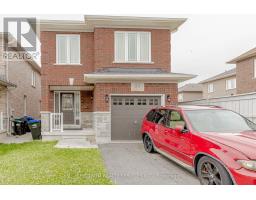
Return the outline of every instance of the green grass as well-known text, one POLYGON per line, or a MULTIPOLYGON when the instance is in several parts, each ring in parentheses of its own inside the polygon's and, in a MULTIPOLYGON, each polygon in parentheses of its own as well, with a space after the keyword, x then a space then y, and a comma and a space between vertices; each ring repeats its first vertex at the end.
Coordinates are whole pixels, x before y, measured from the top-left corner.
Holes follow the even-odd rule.
POLYGON ((33 142, 21 144, 0 144, 0 184, 58 184, 65 185, 98 184, 111 184, 111 180, 107 177, 106 172, 100 152, 96 149, 60 149, 54 148, 55 142, 33 142))

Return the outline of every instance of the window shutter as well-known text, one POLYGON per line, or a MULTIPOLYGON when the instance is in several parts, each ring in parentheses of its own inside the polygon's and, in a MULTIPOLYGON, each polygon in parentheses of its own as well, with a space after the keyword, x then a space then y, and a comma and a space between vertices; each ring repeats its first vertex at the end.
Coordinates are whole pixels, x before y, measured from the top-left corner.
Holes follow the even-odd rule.
POLYGON ((150 54, 151 54, 150 49, 151 37, 149 32, 140 32, 140 61, 144 61, 147 62, 151 61, 150 54))
POLYGON ((115 61, 124 61, 125 59, 125 33, 123 32, 115 32, 115 61))
POLYGON ((73 64, 79 64, 80 62, 80 41, 79 36, 71 36, 69 37, 70 49, 70 63, 73 64))
POLYGON ((59 64, 67 63, 67 42, 66 37, 61 36, 57 36, 57 62, 59 64))
POLYGON ((134 33, 130 32, 132 33, 128 33, 128 61, 137 61, 137 33, 134 33))

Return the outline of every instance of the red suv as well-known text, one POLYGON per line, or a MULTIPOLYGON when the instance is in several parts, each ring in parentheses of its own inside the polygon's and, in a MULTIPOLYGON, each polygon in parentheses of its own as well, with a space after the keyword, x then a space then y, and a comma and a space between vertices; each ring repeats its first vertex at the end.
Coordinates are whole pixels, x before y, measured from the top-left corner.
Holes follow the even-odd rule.
POLYGON ((186 168, 194 172, 198 177, 201 184, 210 185, 245 184, 256 184, 256 125, 244 117, 232 111, 223 109, 219 107, 209 106, 172 106, 153 109, 146 115, 143 121, 141 131, 145 150, 149 153, 156 151, 164 155, 186 168))

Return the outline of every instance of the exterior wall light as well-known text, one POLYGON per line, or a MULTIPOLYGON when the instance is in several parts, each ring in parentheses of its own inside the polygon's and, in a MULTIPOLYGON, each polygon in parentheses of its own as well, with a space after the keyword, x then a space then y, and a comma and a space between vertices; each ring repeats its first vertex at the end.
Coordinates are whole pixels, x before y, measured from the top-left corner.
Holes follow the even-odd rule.
POLYGON ((109 101, 109 95, 107 93, 105 96, 105 102, 108 103, 109 101))

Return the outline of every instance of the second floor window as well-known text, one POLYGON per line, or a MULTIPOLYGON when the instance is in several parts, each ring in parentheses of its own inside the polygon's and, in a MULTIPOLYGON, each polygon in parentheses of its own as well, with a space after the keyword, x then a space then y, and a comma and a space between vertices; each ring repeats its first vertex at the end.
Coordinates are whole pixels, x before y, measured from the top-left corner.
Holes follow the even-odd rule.
POLYGON ((214 91, 214 86, 211 82, 211 84, 208 84, 208 93, 213 93, 214 91))
POLYGON ((151 33, 149 32, 128 32, 116 31, 115 34, 115 62, 151 62, 151 33))
POLYGON ((236 79, 229 79, 231 80, 226 80, 226 90, 229 90, 237 88, 236 87, 236 79))
POLYGON ((80 64, 80 35, 73 34, 69 35, 63 34, 57 34, 56 37, 56 64, 80 64))

